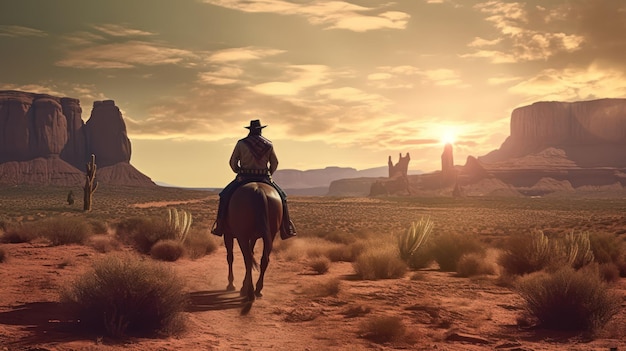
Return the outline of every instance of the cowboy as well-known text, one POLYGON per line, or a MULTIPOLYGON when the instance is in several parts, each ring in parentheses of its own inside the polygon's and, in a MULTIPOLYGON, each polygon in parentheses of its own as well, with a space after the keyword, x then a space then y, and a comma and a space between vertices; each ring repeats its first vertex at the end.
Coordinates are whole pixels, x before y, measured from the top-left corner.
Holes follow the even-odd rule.
POLYGON ((271 176, 277 168, 278 160, 273 148, 271 141, 262 136, 262 129, 267 126, 261 125, 260 120, 251 120, 250 125, 245 127, 250 130, 247 137, 239 140, 234 149, 229 162, 232 170, 237 174, 236 178, 225 187, 220 193, 220 198, 218 207, 217 218, 211 232, 216 235, 221 236, 228 232, 226 217, 226 213, 231 195, 238 186, 253 181, 258 181, 270 184, 277 190, 281 197, 283 208, 283 219, 280 230, 282 239, 285 240, 297 235, 293 222, 290 220, 287 206, 286 195, 282 189, 272 180, 271 176))

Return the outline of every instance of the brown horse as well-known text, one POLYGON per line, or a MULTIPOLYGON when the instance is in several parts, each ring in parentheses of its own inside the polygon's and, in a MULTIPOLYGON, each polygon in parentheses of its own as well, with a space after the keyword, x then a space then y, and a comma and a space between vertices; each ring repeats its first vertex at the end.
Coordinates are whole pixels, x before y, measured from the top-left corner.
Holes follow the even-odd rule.
POLYGON ((246 271, 241 290, 241 295, 247 298, 247 303, 240 313, 244 314, 248 313, 256 296, 261 298, 265 272, 269 263, 274 238, 280 227, 283 211, 281 198, 275 188, 268 184, 260 182, 253 182, 242 185, 235 190, 229 202, 227 218, 230 233, 224 236, 224 240, 227 251, 227 259, 229 267, 228 284, 227 290, 235 290, 233 283, 234 278, 232 265, 234 257, 233 253, 234 237, 238 242, 244 259, 246 271), (263 239, 263 254, 261 259, 260 272, 255 290, 252 280, 252 268, 258 266, 253 254, 257 239, 263 239))

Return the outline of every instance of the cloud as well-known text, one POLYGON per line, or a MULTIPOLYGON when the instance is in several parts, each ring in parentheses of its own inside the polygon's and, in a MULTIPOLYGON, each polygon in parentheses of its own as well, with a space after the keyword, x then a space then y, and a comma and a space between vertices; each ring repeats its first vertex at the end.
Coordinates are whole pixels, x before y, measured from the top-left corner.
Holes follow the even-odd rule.
POLYGON ((529 61, 545 60, 562 52, 571 53, 582 49, 586 41, 584 37, 575 33, 566 33, 561 30, 562 20, 555 16, 553 12, 543 7, 532 7, 524 3, 512 2, 505 2, 498 0, 494 0, 477 4, 475 8, 487 16, 485 20, 493 25, 499 32, 499 37, 493 38, 476 38, 467 46, 477 49, 472 53, 461 55, 461 57, 486 58, 495 63, 509 63, 529 61))
POLYGON ((314 1, 302 4, 297 4, 282 0, 203 0, 208 4, 251 13, 273 13, 285 15, 295 15, 305 17, 309 23, 322 26, 326 29, 341 29, 360 32, 383 29, 405 29, 411 15, 397 11, 379 11, 383 7, 373 8, 357 5, 344 1, 314 1))
POLYGON ((11 37, 45 37, 48 35, 46 32, 36 29, 28 27, 15 25, 0 25, 0 36, 11 37))
POLYGON ((127 37, 146 36, 150 36, 155 34, 152 33, 136 29, 129 28, 121 25, 113 24, 104 24, 102 25, 94 25, 93 28, 108 35, 115 37, 127 37))
POLYGON ((620 70, 605 67, 595 64, 585 68, 545 69, 534 76, 510 88, 509 92, 527 97, 525 103, 541 100, 573 101, 615 97, 616 98, 622 98, 626 96, 626 74, 620 70))
POLYGON ((280 54, 284 52, 283 50, 249 47, 244 47, 242 48, 233 48, 216 51, 207 58, 207 61, 213 63, 223 63, 241 61, 247 61, 263 59, 263 58, 280 54))
POLYGON ((255 92, 267 95, 285 95, 292 96, 297 95, 305 89, 316 86, 322 85, 330 82, 330 71, 328 67, 324 65, 290 65, 284 69, 284 76, 289 81, 275 81, 262 83, 252 86, 250 89, 255 92))
POLYGON ((139 66, 150 66, 171 64, 180 65, 185 63, 190 60, 198 59, 197 55, 187 50, 177 49, 160 44, 141 41, 131 41, 122 43, 113 43, 91 46, 91 47, 68 50, 66 57, 56 62, 56 66, 79 68, 108 69, 120 69, 131 68, 139 66))

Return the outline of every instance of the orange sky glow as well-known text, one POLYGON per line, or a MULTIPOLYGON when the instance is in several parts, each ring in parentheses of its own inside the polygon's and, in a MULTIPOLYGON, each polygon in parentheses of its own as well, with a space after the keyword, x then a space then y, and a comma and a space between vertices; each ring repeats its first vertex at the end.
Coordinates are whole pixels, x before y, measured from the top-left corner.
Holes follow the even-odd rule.
POLYGON ((455 164, 464 164, 468 155, 480 156, 498 148, 508 135, 511 110, 538 101, 571 101, 626 97, 626 2, 611 0, 506 1, 502 0, 419 0, 382 2, 375 0, 144 0, 122 1, 20 0, 0 3, 1 90, 20 90, 80 98, 85 122, 95 100, 113 99, 123 112, 132 146, 131 164, 156 181, 183 187, 222 187, 234 178, 227 162, 237 139, 244 137, 251 118, 268 125, 263 134, 274 142, 280 169, 311 169, 337 166, 361 169, 386 166, 389 154, 395 162, 399 153, 411 153, 410 170, 432 171, 440 168, 443 143, 454 143, 455 164))

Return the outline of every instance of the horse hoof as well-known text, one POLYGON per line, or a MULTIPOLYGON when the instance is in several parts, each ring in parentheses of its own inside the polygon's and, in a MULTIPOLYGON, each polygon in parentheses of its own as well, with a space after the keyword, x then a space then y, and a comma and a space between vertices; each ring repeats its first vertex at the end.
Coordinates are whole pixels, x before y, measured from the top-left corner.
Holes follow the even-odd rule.
POLYGON ((255 296, 258 298, 260 298, 264 295, 259 291, 260 292, 255 292, 255 296))
POLYGON ((236 290, 234 285, 229 285, 228 287, 227 285, 226 291, 234 291, 236 290))

